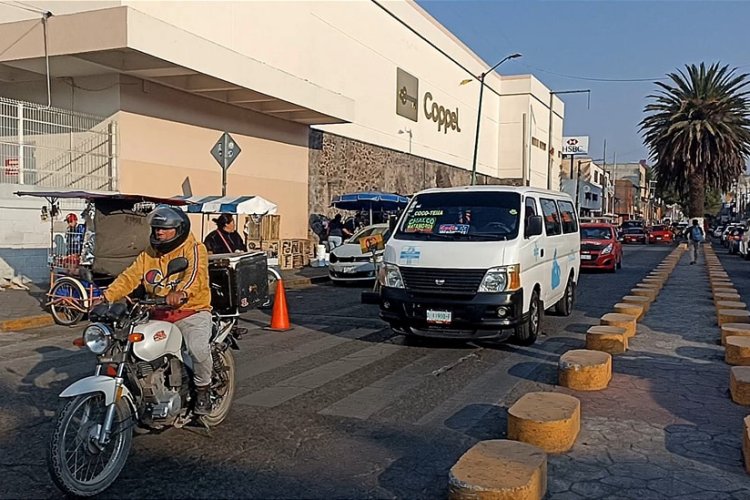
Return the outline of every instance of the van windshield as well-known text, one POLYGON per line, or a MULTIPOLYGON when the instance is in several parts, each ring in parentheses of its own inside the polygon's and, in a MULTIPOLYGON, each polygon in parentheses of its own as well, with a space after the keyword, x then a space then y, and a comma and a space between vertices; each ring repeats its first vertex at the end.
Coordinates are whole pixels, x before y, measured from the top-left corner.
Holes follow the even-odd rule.
POLYGON ((456 192, 428 193, 417 196, 409 206, 396 234, 397 239, 418 240, 513 240, 519 233, 520 194, 512 192, 474 192, 456 192))

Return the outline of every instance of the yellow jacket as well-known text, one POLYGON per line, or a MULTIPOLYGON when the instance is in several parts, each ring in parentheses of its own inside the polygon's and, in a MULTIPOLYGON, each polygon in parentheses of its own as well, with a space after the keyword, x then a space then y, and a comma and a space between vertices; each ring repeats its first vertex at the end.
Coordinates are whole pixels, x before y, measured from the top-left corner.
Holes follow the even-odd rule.
POLYGON ((211 311, 211 298, 208 271, 208 261, 206 248, 203 244, 196 241, 192 234, 189 234, 185 242, 174 250, 164 255, 157 254, 151 247, 140 253, 134 262, 117 277, 111 285, 105 290, 104 295, 110 303, 123 298, 133 291, 138 285, 143 284, 148 294, 152 296, 165 296, 174 291, 186 291, 188 301, 177 310, 211 311), (182 273, 172 276, 156 287, 166 272, 169 261, 177 257, 186 257, 189 263, 188 268, 182 273))

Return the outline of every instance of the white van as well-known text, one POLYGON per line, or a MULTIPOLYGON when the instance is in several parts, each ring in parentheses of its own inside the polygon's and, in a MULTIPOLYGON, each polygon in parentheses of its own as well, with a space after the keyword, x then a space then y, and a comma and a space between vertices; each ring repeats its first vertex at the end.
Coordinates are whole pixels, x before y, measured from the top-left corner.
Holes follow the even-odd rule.
POLYGON ((414 336, 467 339, 506 339, 512 335, 517 343, 528 345, 534 343, 539 334, 544 310, 554 306, 558 313, 567 316, 572 312, 580 264, 580 240, 578 218, 571 198, 562 192, 506 186, 465 186, 467 187, 429 189, 416 194, 399 220, 386 246, 381 273, 380 316, 396 331, 414 336))

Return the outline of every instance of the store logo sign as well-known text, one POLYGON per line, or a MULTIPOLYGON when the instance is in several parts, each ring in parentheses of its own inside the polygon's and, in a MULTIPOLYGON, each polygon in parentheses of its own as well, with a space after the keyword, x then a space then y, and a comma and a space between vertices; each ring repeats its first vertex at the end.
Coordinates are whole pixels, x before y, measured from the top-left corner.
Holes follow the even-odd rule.
POLYGON ((396 87, 397 91, 396 112, 398 115, 409 119, 413 121, 418 121, 418 108, 419 80, 414 76, 397 67, 397 83, 396 87))
POLYGON ((437 123, 439 132, 442 128, 443 134, 447 134, 449 128, 450 129, 460 133, 461 131, 458 120, 459 116, 458 108, 452 111, 433 101, 433 97, 430 92, 426 92, 424 98, 424 112, 426 117, 437 123))

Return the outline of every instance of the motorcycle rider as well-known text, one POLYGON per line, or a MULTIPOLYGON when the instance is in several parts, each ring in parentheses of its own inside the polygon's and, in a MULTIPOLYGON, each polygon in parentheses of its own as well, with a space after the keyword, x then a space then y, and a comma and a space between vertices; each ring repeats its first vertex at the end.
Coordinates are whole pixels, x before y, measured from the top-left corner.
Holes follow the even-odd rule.
POLYGON ((118 276, 104 292, 105 300, 110 303, 122 299, 142 284, 149 295, 166 297, 166 303, 174 309, 167 311, 155 311, 154 318, 172 322, 178 327, 184 338, 194 366, 194 380, 197 394, 194 413, 198 415, 208 415, 211 409, 209 390, 212 372, 212 358, 210 348, 210 337, 212 329, 211 300, 206 247, 195 239, 190 231, 190 220, 181 209, 161 204, 150 213, 147 220, 151 228, 150 247, 140 253, 134 262, 118 276), (165 278, 168 262, 179 257, 185 257, 189 264, 187 269, 179 274, 165 278))

